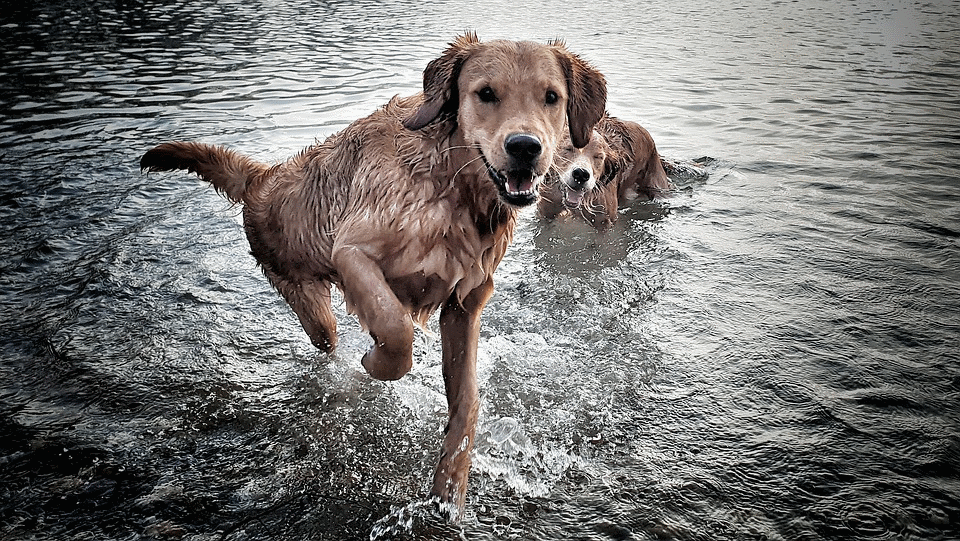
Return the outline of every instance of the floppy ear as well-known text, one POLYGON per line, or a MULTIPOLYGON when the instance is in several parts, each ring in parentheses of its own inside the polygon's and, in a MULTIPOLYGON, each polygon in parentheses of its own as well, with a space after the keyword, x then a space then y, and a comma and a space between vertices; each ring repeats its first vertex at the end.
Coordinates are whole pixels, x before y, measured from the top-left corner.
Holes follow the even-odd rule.
POLYGON ((458 101, 459 93, 457 82, 463 64, 476 45, 480 42, 475 32, 470 32, 458 37, 440 57, 430 62, 423 73, 424 101, 418 109, 403 122, 404 127, 411 130, 417 130, 426 126, 441 116, 455 115, 459 105, 458 101))
POLYGON ((600 178, 597 182, 598 185, 605 185, 609 183, 626 168, 626 162, 625 158, 621 152, 610 150, 604 160, 604 170, 600 178))
POLYGON ((555 50, 559 61, 565 73, 568 90, 567 116, 571 139, 576 148, 582 148, 589 143, 594 126, 598 122, 605 112, 607 91, 605 78, 601 73, 579 57, 567 51, 561 41, 551 43, 556 46, 555 50))

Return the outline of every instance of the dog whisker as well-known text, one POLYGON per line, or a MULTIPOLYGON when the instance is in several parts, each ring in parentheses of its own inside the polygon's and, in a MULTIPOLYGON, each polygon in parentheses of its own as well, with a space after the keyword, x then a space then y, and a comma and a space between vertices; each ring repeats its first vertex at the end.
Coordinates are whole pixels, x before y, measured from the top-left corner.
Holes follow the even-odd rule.
POLYGON ((441 153, 449 152, 453 150, 460 149, 471 149, 480 150, 481 148, 479 144, 473 143, 475 144, 463 145, 453 145, 445 148, 441 150, 441 153))
POLYGON ((482 160, 483 156, 479 155, 466 162, 453 174, 452 179, 456 179, 459 174, 467 167, 479 160, 482 160))

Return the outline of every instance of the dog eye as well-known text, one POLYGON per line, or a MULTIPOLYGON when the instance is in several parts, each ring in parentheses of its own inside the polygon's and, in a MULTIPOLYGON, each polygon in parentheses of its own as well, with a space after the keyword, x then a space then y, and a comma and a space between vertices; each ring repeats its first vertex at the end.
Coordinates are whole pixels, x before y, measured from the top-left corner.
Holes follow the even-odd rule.
POLYGON ((492 103, 497 101, 496 95, 492 88, 487 86, 476 92, 480 100, 485 103, 492 103))
POLYGON ((545 101, 546 104, 554 104, 558 101, 558 97, 557 93, 551 90, 550 90, 546 92, 545 101))

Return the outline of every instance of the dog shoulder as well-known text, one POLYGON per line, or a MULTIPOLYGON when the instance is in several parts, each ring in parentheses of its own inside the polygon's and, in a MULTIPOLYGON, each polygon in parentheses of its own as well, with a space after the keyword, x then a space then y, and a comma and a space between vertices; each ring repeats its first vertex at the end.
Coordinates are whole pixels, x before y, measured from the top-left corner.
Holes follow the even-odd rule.
POLYGON ((448 139, 451 128, 443 121, 419 130, 410 130, 403 126, 404 120, 420 107, 424 100, 422 92, 411 96, 396 96, 369 116, 357 120, 346 129, 344 133, 356 150, 358 163, 362 167, 358 174, 370 174, 387 178, 392 182, 416 184, 437 177, 437 168, 445 164, 447 157, 442 148, 443 141, 448 139))

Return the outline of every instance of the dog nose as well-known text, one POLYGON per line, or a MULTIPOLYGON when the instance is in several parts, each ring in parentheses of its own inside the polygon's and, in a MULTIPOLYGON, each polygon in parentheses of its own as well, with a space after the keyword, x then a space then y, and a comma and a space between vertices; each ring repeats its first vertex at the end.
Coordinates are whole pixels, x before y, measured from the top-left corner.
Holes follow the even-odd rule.
POLYGON ((533 135, 522 133, 516 133, 508 136, 504 143, 504 148, 509 155, 516 159, 528 162, 537 158, 542 153, 542 145, 539 139, 533 135))
POLYGON ((572 177, 576 188, 582 187, 584 185, 588 182, 590 178, 591 172, 584 168, 578 167, 572 170, 572 177))

